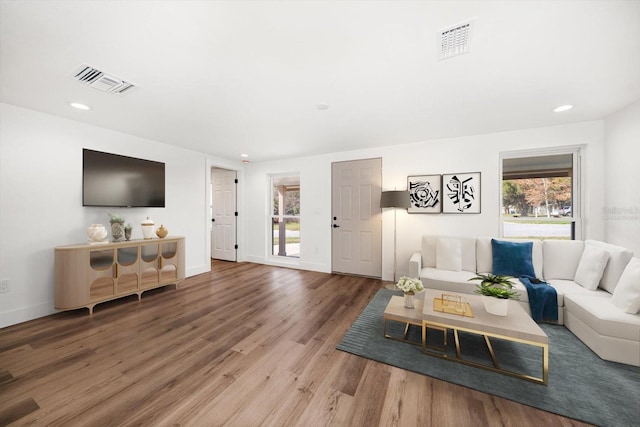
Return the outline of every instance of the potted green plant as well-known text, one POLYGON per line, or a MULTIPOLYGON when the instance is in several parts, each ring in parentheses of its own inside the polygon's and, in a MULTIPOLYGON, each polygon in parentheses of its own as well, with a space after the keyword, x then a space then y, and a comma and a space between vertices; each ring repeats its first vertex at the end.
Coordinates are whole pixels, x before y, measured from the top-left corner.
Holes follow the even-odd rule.
POLYGON ((494 275, 490 274, 481 274, 469 279, 469 281, 474 280, 479 280, 482 282, 476 286, 475 293, 480 294, 487 313, 503 316, 507 315, 509 299, 519 299, 519 293, 513 290, 514 285, 511 281, 509 276, 494 275))

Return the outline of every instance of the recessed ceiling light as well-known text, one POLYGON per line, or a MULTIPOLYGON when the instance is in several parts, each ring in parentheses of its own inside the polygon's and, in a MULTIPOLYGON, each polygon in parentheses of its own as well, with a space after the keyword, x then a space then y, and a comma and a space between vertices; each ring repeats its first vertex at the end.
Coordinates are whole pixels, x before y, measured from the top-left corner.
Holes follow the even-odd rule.
POLYGON ((321 104, 317 104, 316 107, 319 110, 327 110, 329 107, 329 105, 325 103, 319 103, 321 104))
POLYGON ((80 103, 73 102, 69 104, 76 109, 84 110, 88 110, 92 109, 88 106, 84 104, 80 103))
POLYGON ((560 112, 567 111, 573 108, 573 105, 572 105, 566 104, 568 105, 563 105, 558 107, 553 110, 555 112, 560 112))
POLYGON ((240 154, 240 156, 244 158, 249 157, 249 155, 247 154, 240 154))

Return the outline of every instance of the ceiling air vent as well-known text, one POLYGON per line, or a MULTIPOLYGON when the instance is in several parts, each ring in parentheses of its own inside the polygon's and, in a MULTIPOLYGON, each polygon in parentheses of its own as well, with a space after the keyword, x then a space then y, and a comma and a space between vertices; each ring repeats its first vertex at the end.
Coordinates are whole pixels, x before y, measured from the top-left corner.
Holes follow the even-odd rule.
POLYGON ((474 21, 469 21, 438 31, 439 49, 439 59, 443 60, 469 52, 471 38, 474 21))
POLYGON ((129 92, 137 86, 112 75, 107 74, 90 66, 83 65, 78 69, 74 75, 74 79, 93 88, 110 94, 123 95, 129 92))

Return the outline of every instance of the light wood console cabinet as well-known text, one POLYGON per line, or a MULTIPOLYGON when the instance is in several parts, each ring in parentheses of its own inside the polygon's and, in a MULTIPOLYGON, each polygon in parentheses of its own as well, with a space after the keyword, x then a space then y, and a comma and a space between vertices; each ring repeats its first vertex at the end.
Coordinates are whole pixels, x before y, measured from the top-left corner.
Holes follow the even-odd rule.
POLYGON ((86 307, 92 315, 95 304, 137 293, 139 301, 143 292, 150 289, 173 284, 178 288, 179 283, 185 278, 185 260, 184 237, 167 237, 162 239, 135 240, 113 243, 60 246, 55 248, 55 305, 56 309, 69 310, 86 307))

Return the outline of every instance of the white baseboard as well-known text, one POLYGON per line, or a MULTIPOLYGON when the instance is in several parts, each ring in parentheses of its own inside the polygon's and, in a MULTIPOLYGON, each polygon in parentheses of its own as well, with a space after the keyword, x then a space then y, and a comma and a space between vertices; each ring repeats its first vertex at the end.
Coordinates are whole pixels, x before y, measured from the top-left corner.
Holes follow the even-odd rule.
POLYGON ((331 269, 329 265, 317 263, 301 262, 300 264, 300 268, 306 270, 325 273, 331 273, 331 269))
POLYGON ((42 317, 56 313, 57 311, 54 307, 53 301, 51 301, 35 305, 21 308, 9 311, 0 312, 0 328, 2 328, 42 317))
POLYGON ((203 265, 195 267, 191 267, 186 270, 185 275, 187 277, 189 277, 204 273, 210 272, 210 264, 208 265, 203 265))
POLYGON ((301 262, 297 260, 293 260, 289 261, 285 259, 283 260, 272 259, 256 256, 246 256, 246 262, 250 262, 259 264, 303 270, 320 272, 327 273, 331 273, 330 267, 325 264, 313 263, 305 262, 301 262))

